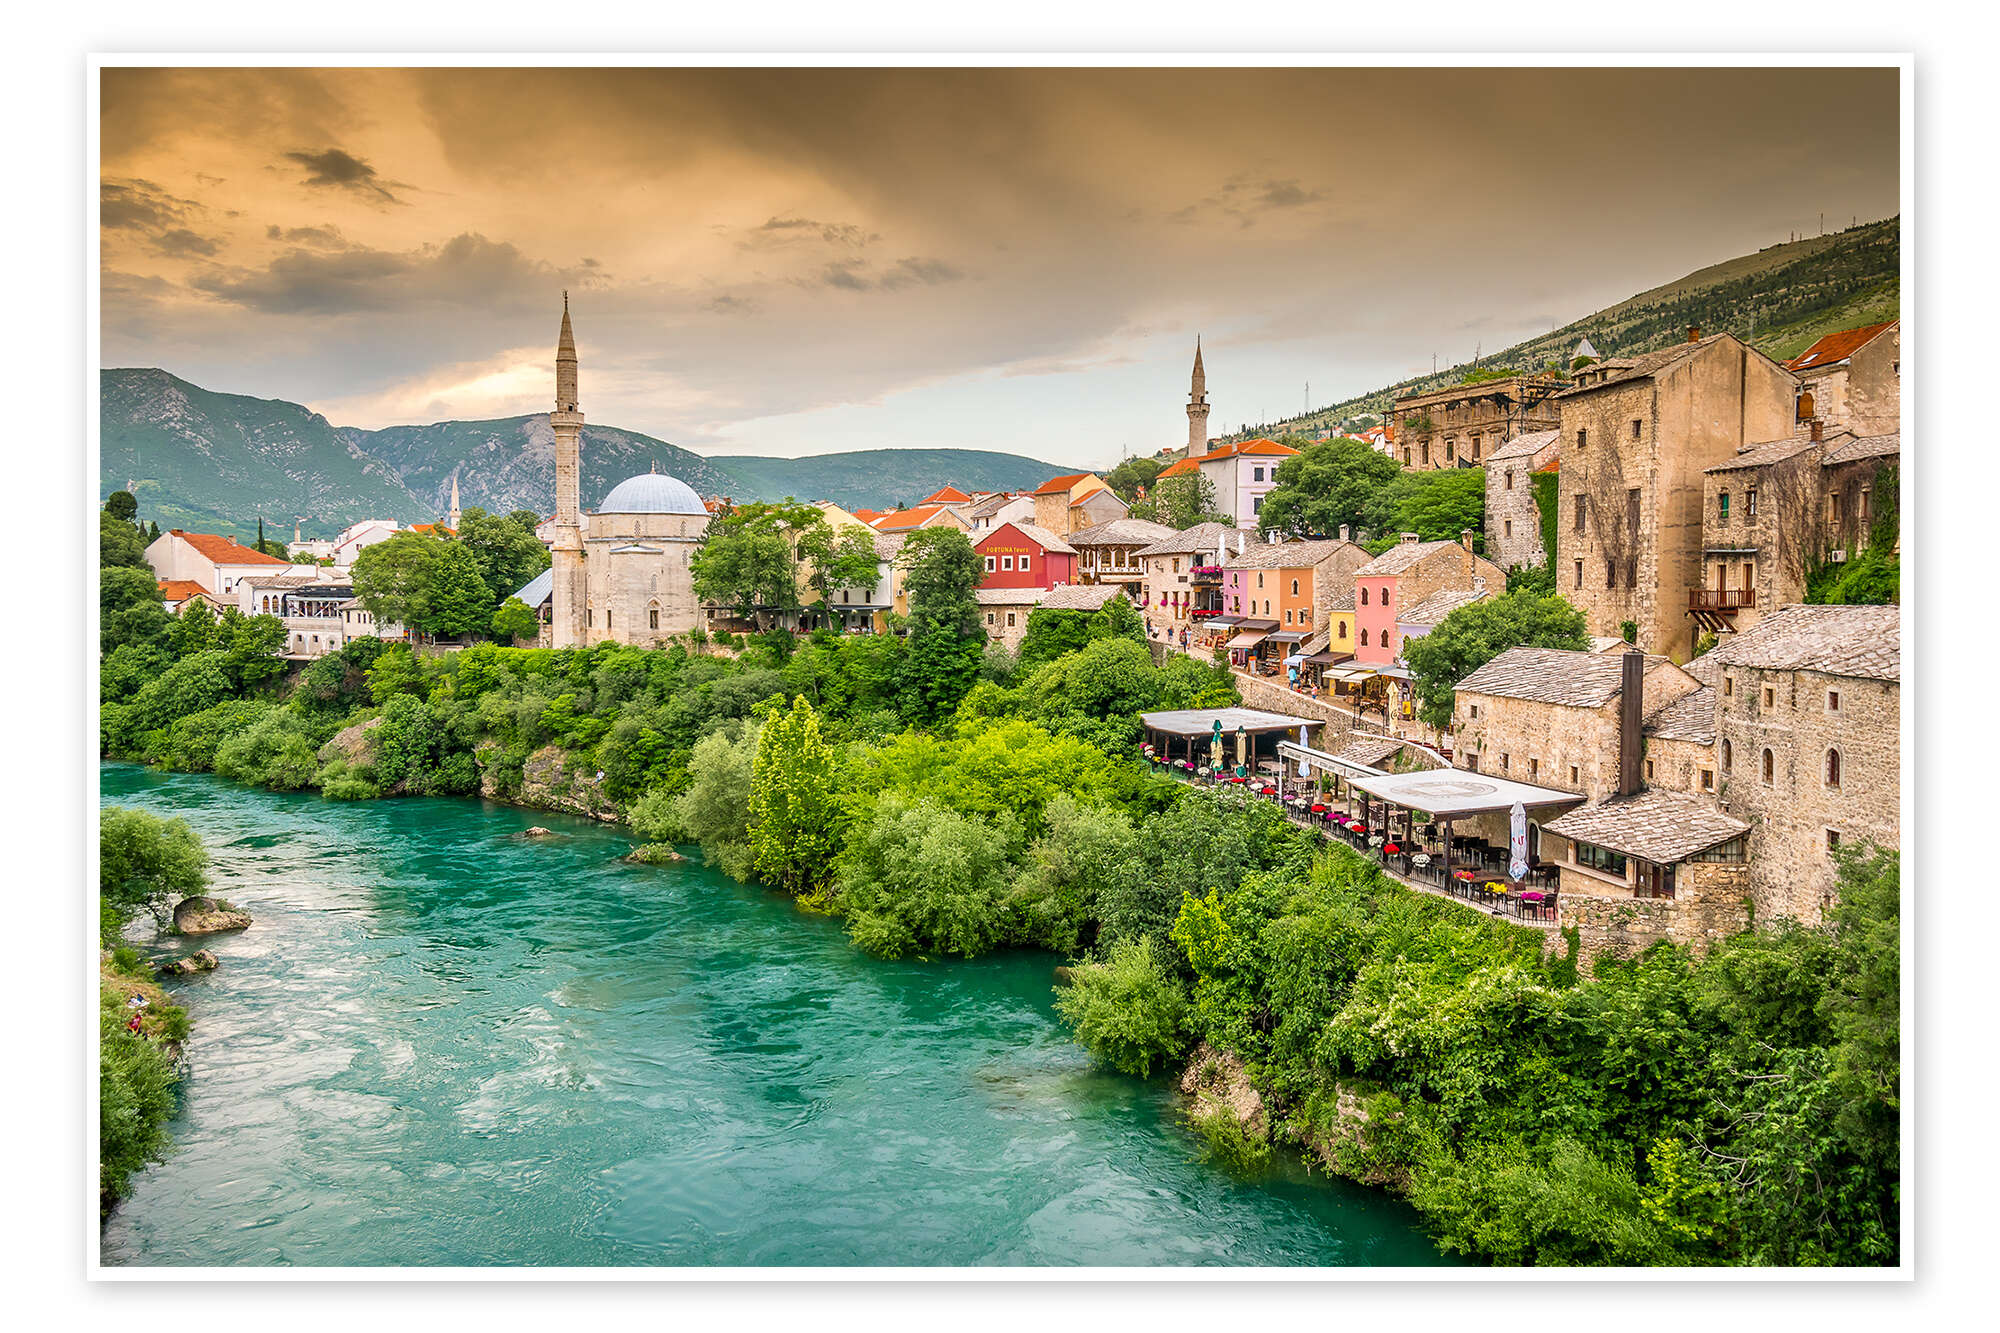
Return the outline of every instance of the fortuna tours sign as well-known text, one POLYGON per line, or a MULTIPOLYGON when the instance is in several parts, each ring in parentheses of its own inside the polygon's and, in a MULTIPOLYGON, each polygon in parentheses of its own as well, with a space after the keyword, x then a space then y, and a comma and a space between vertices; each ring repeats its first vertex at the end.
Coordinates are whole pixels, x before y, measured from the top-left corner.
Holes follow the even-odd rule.
POLYGON ((1517 800, 1510 812, 1510 854, 1509 875, 1516 881, 1524 879, 1527 873, 1527 820, 1524 806, 1517 800))

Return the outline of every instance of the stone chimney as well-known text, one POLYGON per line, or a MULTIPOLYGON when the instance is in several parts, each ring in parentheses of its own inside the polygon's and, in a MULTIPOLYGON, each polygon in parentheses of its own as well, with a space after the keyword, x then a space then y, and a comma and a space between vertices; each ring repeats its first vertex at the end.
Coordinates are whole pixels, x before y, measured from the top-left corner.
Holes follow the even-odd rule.
POLYGON ((1350 525, 1340 525, 1338 532, 1339 540, 1343 542, 1347 542, 1351 540, 1350 535, 1350 525))
POLYGON ((1474 534, 1472 529, 1468 528, 1461 530, 1460 537, 1460 543, 1469 554, 1473 549, 1473 538, 1474 534))
POLYGON ((1815 415, 1809 422, 1810 439, 1815 442, 1823 441, 1823 420, 1815 415))
POLYGON ((1700 341, 1701 335, 1701 329, 1699 325, 1689 325, 1687 328, 1687 343, 1694 343, 1700 341))
POLYGON ((1637 794, 1641 788, 1643 740, 1642 733, 1644 654, 1635 647, 1622 653, 1618 738, 1619 772, 1617 795, 1622 798, 1637 794))
POLYGON ((1400 535, 1400 540, 1402 544, 1414 544, 1418 542, 1419 538, 1419 534, 1412 532, 1405 532, 1400 535))
POLYGON ((1460 544, 1464 553, 1464 570, 1467 590, 1471 589, 1475 573, 1475 558, 1472 546, 1473 529, 1461 529, 1460 544))

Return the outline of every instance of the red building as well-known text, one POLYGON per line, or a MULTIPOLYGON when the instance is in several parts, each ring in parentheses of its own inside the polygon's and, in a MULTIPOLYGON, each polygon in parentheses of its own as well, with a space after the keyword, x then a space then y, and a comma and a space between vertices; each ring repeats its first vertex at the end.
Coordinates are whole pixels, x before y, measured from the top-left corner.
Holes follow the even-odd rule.
POLYGON ((975 543, 975 549, 983 559, 984 571, 981 588, 1047 588, 1076 582, 1078 551, 1056 534, 1029 522, 1008 522, 996 528, 975 543))

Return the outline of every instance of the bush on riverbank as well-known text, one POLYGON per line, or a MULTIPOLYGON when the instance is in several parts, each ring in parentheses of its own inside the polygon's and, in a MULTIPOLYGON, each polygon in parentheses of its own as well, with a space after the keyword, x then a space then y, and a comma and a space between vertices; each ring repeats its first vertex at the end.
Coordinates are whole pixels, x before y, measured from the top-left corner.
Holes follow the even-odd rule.
POLYGON ((126 950, 104 954, 100 964, 100 1209, 107 1210, 128 1190, 129 1178, 165 1152, 172 1142, 165 1127, 175 1111, 175 1092, 178 1076, 171 1045, 186 1038, 189 1023, 184 1009, 169 1002, 143 963, 126 950), (145 1009, 135 1011, 128 1002, 135 993, 148 1000, 145 1009), (141 1030, 135 1034, 127 1027, 134 1012, 140 1015, 141 1030))

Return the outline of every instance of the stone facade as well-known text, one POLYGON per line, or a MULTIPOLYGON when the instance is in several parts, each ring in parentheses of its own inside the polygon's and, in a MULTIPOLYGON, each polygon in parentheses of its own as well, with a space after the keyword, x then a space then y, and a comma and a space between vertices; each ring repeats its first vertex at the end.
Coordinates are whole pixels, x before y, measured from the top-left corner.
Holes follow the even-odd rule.
POLYGON ((1394 434, 1391 455, 1409 471, 1481 465, 1507 441, 1517 435, 1556 429, 1559 417, 1552 398, 1560 383, 1547 375, 1523 375, 1414 394, 1397 399, 1393 410, 1394 434))
POLYGON ((1688 589, 1699 586, 1703 568, 1704 469, 1730 461, 1747 442, 1780 438, 1790 433, 1796 379, 1790 372, 1727 333, 1696 340, 1637 358, 1612 358, 1579 371, 1576 386, 1559 395, 1561 442, 1556 578, 1558 589, 1584 612, 1592 634, 1618 636, 1625 621, 1636 622, 1639 647, 1685 661, 1703 630, 1688 616, 1688 589))
POLYGON ((974 596, 979 604, 981 622, 989 644, 998 644, 1011 652, 1017 652, 1026 633, 1031 614, 1046 594, 1046 589, 1031 587, 977 589, 974 596))
POLYGON ((1543 548, 1541 516, 1536 504, 1533 474, 1551 466, 1560 455, 1560 432, 1551 430, 1516 437, 1505 444, 1486 464, 1485 549, 1494 563, 1504 570, 1543 567, 1549 555, 1543 548))
MULTIPOLYGON (((1574 931, 1577 938, 1577 965, 1586 974, 1599 958, 1630 959, 1658 942, 1684 945, 1700 956, 1718 940, 1749 928, 1749 868, 1741 864, 1689 863, 1680 867, 1677 896, 1671 899, 1600 895, 1576 880, 1569 867, 1564 867, 1558 917, 1562 932, 1574 931)), ((1554 934, 1548 942, 1551 949, 1561 948, 1563 934, 1554 934)))
POLYGON ((1816 419, 1865 437, 1900 431, 1900 320, 1829 335, 1785 365, 1800 379, 1794 418, 1801 424, 1816 419))

